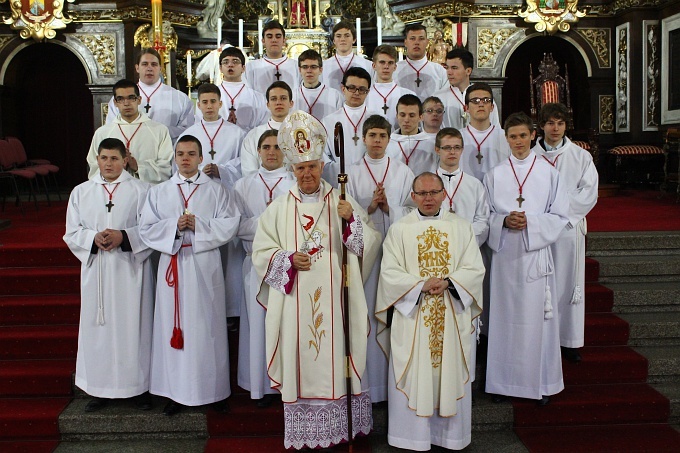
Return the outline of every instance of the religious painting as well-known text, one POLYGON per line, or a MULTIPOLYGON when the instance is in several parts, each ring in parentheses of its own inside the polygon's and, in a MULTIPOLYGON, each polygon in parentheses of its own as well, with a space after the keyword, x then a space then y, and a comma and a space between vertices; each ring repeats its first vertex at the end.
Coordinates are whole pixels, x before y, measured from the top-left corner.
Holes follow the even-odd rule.
MULTIPOLYGON (((64 17, 62 10, 65 2, 52 0, 10 0, 10 4, 12 11, 11 17, 5 19, 4 23, 10 25, 12 29, 16 29, 20 30, 20 36, 25 39, 32 37, 38 41, 46 38, 50 39, 56 36, 55 29, 60 29, 65 28, 66 24, 70 23, 71 19, 64 17)), ((75 0, 65 0, 72 3, 75 0)), ((0 3, 6 1, 0 0, 0 3)))
POLYGON ((661 95, 661 124, 672 124, 680 122, 680 13, 662 20, 661 33, 661 95))
POLYGON ((311 147, 311 143, 307 137, 307 132, 303 129, 297 129, 294 134, 295 140, 295 147, 300 154, 305 154, 309 152, 311 147))

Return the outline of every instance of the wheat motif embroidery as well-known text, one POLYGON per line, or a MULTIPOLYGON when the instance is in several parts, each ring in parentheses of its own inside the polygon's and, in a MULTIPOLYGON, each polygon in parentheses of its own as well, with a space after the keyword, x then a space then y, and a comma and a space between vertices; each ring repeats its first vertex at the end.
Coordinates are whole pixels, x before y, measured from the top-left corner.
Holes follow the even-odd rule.
POLYGON ((309 340, 309 348, 315 347, 316 355, 314 359, 316 361, 320 352, 321 346, 321 340, 326 334, 325 330, 319 330, 323 322, 323 312, 320 313, 320 304, 319 300, 323 289, 319 286, 314 293, 313 298, 311 294, 309 295, 312 311, 312 324, 308 325, 314 339, 309 340))

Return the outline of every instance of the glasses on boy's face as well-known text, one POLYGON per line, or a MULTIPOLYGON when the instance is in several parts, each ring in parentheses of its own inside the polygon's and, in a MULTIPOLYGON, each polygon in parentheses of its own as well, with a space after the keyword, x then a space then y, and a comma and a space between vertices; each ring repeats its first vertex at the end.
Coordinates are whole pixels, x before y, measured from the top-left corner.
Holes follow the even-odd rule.
POLYGON ((443 109, 434 109, 430 108, 424 110, 425 113, 432 114, 442 115, 443 114, 445 110, 443 109))
POLYGON ((136 95, 130 95, 128 96, 116 96, 114 99, 116 103, 124 104, 127 101, 131 102, 135 102, 138 98, 138 96, 136 95))
POLYGON ((429 197, 427 196, 433 197, 443 192, 444 190, 445 189, 441 189, 439 190, 426 191, 412 192, 416 195, 422 197, 429 197))
POLYGON ((482 104, 486 105, 489 104, 493 101, 492 98, 488 97, 481 98, 477 97, 469 98, 469 102, 476 105, 482 104))
POLYGON ((226 66, 230 65, 237 66, 241 64, 241 61, 238 59, 223 59, 221 62, 221 64, 226 66))
POLYGON ((446 152, 453 151, 461 151, 463 150, 463 146, 457 145, 447 145, 439 147, 439 149, 446 152))
POLYGON ((368 94, 369 90, 369 88, 363 87, 359 87, 352 85, 344 85, 345 89, 352 93, 357 93, 357 92, 362 95, 364 95, 368 94))
POLYGON ((309 69, 316 70, 320 68, 320 66, 318 65, 301 65, 300 68, 301 69, 304 71, 308 70, 309 69))

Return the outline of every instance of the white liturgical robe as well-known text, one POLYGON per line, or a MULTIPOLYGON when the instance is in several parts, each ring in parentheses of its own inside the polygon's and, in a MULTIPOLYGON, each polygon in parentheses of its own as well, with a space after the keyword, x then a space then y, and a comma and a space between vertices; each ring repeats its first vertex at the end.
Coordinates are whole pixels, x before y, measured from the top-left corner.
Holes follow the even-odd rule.
POLYGON ((118 116, 113 121, 102 126, 95 131, 87 157, 89 168, 88 178, 92 178, 98 171, 97 158, 97 149, 102 140, 106 138, 119 138, 137 161, 138 166, 137 175, 140 180, 153 184, 157 184, 169 179, 171 175, 171 163, 174 154, 172 142, 167 127, 162 124, 152 120, 141 112, 136 119, 129 123, 118 116))
POLYGON ((324 447, 347 440, 347 424, 343 421, 347 390, 343 364, 345 356, 344 349, 341 260, 343 245, 347 247, 349 290, 349 317, 351 349, 349 355, 353 400, 353 432, 367 434, 372 424, 370 398, 362 380, 365 368, 367 335, 369 331, 368 316, 362 283, 369 273, 380 245, 379 234, 371 225, 366 213, 350 196, 346 198, 353 208, 353 215, 346 230, 342 231, 338 212, 339 192, 322 180, 320 190, 309 196, 301 195, 296 184, 286 195, 275 199, 260 217, 253 245, 253 263, 262 283, 257 299, 266 309, 266 344, 268 371, 272 386, 281 392, 284 404, 285 422, 284 446, 298 449, 324 447), (292 256, 297 251, 309 254, 312 262, 310 271, 297 271, 292 265, 292 256))
POLYGON ((273 129, 278 130, 282 124, 270 118, 266 123, 256 127, 247 133, 241 146, 240 157, 242 177, 244 177, 252 175, 257 173, 261 165, 261 161, 257 149, 258 142, 262 134, 267 130, 273 129))
POLYGON ((75 187, 69 199, 64 240, 70 249, 81 262, 81 302, 75 384, 91 396, 105 398, 128 398, 148 391, 153 311, 153 276, 149 256, 152 252, 139 238, 138 222, 148 186, 124 172, 115 181, 107 182, 98 173, 90 180, 75 187), (124 230, 127 236, 130 250, 125 251, 120 247, 107 252, 93 246, 95 235, 105 229, 124 230), (108 201, 112 203, 109 210, 108 201))
MULTIPOLYGON (((347 191, 363 208, 367 210, 372 201, 374 192, 378 183, 382 183, 389 207, 389 214, 378 207, 370 216, 375 227, 381 234, 381 239, 386 236, 389 226, 408 213, 408 206, 413 206, 410 198, 411 186, 414 176, 410 169, 404 164, 395 159, 384 157, 374 160, 367 155, 349 170, 352 175, 347 184, 347 191)), ((377 342, 377 320, 374 316, 378 281, 380 273, 380 260, 382 256, 382 249, 374 264, 370 275, 364 286, 369 316, 371 332, 368 339, 366 375, 370 386, 371 399, 373 403, 387 400, 387 374, 388 364, 387 359, 377 342)))
POLYGON ((428 97, 442 89, 448 85, 448 80, 446 71, 441 64, 429 61, 425 57, 420 60, 412 60, 407 58, 397 63, 397 70, 395 71, 394 78, 398 85, 415 92, 422 102, 428 97))
MULTIPOLYGON (((222 106, 220 110, 220 116, 226 119, 230 119, 230 113, 233 112, 236 118, 236 125, 243 129, 246 133, 255 127, 265 123, 270 114, 266 104, 266 100, 263 93, 258 92, 249 87, 243 82, 231 82, 223 81, 220 86, 222 106)), ((202 117, 200 110, 196 109, 197 118, 202 117)))
MULTIPOLYGON (((186 94, 170 86, 163 83, 159 80, 155 85, 148 85, 142 82, 137 82, 140 89, 141 103, 138 110, 143 113, 153 120, 164 125, 168 128, 172 142, 174 143, 183 131, 194 123, 194 104, 186 94), (149 108, 145 108, 148 104, 149 108)), ((114 102, 112 97, 108 104, 108 111, 106 120, 106 124, 113 123, 120 113, 114 102)))
POLYGON ((400 161, 408 166, 416 177, 424 171, 435 172, 439 164, 439 156, 435 153, 434 148, 435 143, 430 134, 427 134, 420 131, 416 134, 412 135, 402 135, 399 130, 391 134, 390 141, 386 150, 387 155, 400 161))
POLYGON ((379 112, 390 122, 394 129, 398 128, 396 107, 399 100, 403 95, 416 93, 408 89, 398 86, 394 81, 386 83, 374 83, 370 90, 366 99, 366 104, 369 110, 379 112))
POLYGON ((238 234, 247 256, 243 264, 243 271, 245 296, 240 312, 238 372, 238 386, 250 391, 251 399, 259 399, 268 393, 279 393, 271 388, 267 370, 267 364, 265 350, 265 309, 258 303, 256 298, 261 282, 252 264, 252 245, 260 216, 274 199, 288 192, 294 182, 294 178, 284 167, 271 171, 261 168, 258 173, 241 179, 234 188, 235 200, 241 216, 238 234))
POLYGON ((272 59, 265 57, 248 62, 246 66, 245 79, 246 84, 256 91, 264 95, 271 84, 279 80, 287 83, 292 90, 296 89, 300 82, 298 64, 297 60, 286 56, 276 59, 272 59), (275 76, 278 72, 279 77, 275 76))
POLYGON ((492 125, 484 131, 479 131, 470 125, 460 131, 463 137, 464 149, 460 159, 460 168, 466 173, 470 174, 482 182, 485 174, 490 170, 503 161, 507 160, 511 153, 508 143, 503 130, 497 125, 492 125))
POLYGON ((321 122, 323 118, 341 108, 344 102, 344 98, 338 90, 333 89, 322 83, 314 88, 307 88, 302 84, 298 87, 293 89, 293 94, 294 108, 309 113, 321 122))
MULTIPOLYGON (((445 110, 442 127, 453 127, 460 130, 468 126, 470 120, 469 113, 465 111, 464 105, 465 101, 466 90, 462 91, 457 87, 448 84, 445 88, 434 93, 435 96, 442 100, 445 110)), ((491 124, 500 127, 498 108, 494 100, 493 102, 494 108, 489 117, 491 124)))
POLYGON ((492 251, 490 304, 486 385, 487 393, 535 399, 555 394, 564 389, 559 341, 558 308, 551 300, 555 284, 552 254, 549 246, 555 242, 566 225, 569 207, 567 195, 559 186, 559 172, 531 151, 525 159, 519 160, 512 156, 487 173, 484 180, 491 212, 488 244, 492 251), (503 227, 505 218, 512 211, 524 211, 528 224, 522 231, 503 227), (521 194, 517 180, 523 183, 521 194))
POLYGON ((345 56, 339 56, 335 55, 323 61, 323 74, 322 72, 323 82, 329 87, 339 91, 341 90, 341 83, 345 73, 350 67, 360 67, 366 70, 371 76, 373 73, 372 66, 372 62, 362 56, 357 56, 353 52, 345 56))
POLYGON ((470 368, 474 366, 470 356, 472 322, 480 314, 484 266, 470 223, 442 208, 437 216, 424 218, 416 209, 392 226, 384 242, 376 312, 380 322, 378 340, 390 357, 390 370, 388 443, 393 446, 417 450, 429 450, 432 444, 452 449, 461 449, 470 443, 471 413, 470 368), (432 277, 449 279, 449 288, 440 295, 422 294, 423 284, 432 277), (393 320, 388 328, 390 315, 393 320))
POLYGON ((239 223, 239 216, 233 200, 223 186, 198 172, 190 185, 177 173, 168 181, 150 189, 142 214, 140 225, 140 235, 148 246, 161 252, 157 279, 151 371, 151 393, 169 398, 184 405, 195 406, 221 401, 230 395, 224 276, 222 269, 219 248, 235 236, 239 223), (186 210, 195 215, 195 232, 188 229, 178 233, 177 228, 178 219, 186 210), (170 345, 174 331, 178 326, 183 331, 183 346, 180 350, 170 345))
POLYGON ((591 156, 588 152, 571 142, 568 138, 564 138, 564 143, 559 148, 546 151, 543 140, 539 140, 534 149, 537 155, 542 156, 560 172, 560 184, 567 193, 569 200, 569 222, 556 242, 551 245, 555 267, 555 275, 558 283, 554 298, 559 306, 560 336, 560 345, 569 348, 578 348, 584 346, 585 293, 585 237, 587 233, 586 216, 597 202, 598 192, 598 173, 591 156))

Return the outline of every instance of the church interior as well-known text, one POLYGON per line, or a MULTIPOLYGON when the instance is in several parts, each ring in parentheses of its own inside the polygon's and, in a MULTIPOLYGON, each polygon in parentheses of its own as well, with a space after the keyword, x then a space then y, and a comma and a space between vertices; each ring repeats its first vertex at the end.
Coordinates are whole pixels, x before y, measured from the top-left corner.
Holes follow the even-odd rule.
MULTIPOLYGON (((448 50, 463 46, 476 57, 471 79, 492 86, 501 124, 513 112, 525 111, 537 123, 541 104, 561 102, 569 109, 567 135, 591 154, 599 172, 600 199, 588 218, 586 262, 586 343, 581 364, 563 362, 566 390, 544 409, 520 400, 495 405, 483 392, 481 368, 473 388, 472 444, 463 451, 593 452, 614 451, 678 451, 680 429, 680 0, 452 0, 379 0, 372 2, 353 0, 150 0, 103 1, 95 0, 0 0, 0 141, 17 138, 25 154, 23 164, 0 161, 0 269, 0 450, 9 452, 200 451, 282 451, 282 408, 254 409, 245 394, 234 391, 229 415, 193 408, 170 420, 158 412, 140 413, 122 403, 95 415, 82 413, 87 396, 73 385, 78 324, 80 266, 62 242, 66 201, 72 188, 88 179, 86 157, 94 131, 105 123, 113 83, 125 78, 136 81, 135 62, 143 47, 155 47, 163 57, 162 80, 195 99, 198 86, 222 76, 215 68, 221 47, 239 46, 250 60, 262 57, 260 29, 276 18, 286 28, 286 53, 291 59, 308 49, 317 50, 324 59, 333 55, 332 28, 341 18, 357 24, 357 54, 369 60, 378 44, 391 44, 404 54, 404 26, 419 23, 427 27, 429 61, 443 63, 448 50), (15 177, 36 159, 53 167, 48 177, 36 182, 37 199, 28 197, 28 185, 12 186, 15 177)), ((391 452, 386 440, 387 405, 374 406, 374 432, 354 445, 357 451, 391 452)), ((236 339, 230 331, 230 356, 237 357, 236 339)))

